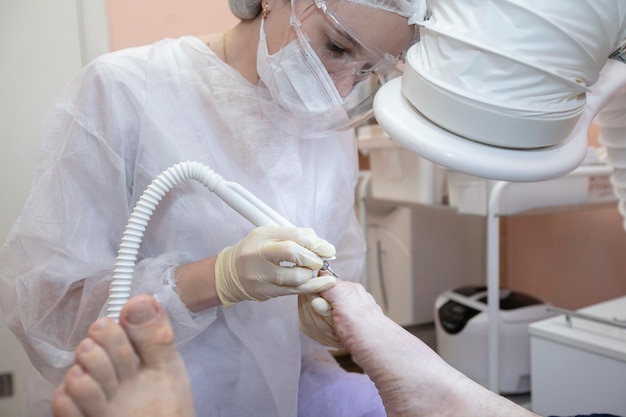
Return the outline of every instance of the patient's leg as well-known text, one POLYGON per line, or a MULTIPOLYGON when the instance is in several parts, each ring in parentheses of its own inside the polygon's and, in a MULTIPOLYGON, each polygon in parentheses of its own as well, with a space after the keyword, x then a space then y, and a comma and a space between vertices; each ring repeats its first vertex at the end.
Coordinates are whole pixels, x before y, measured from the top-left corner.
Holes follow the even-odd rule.
POLYGON ((189 380, 182 360, 175 347, 172 329, 165 311, 151 296, 137 296, 128 301, 121 312, 119 325, 109 318, 98 319, 90 328, 87 337, 78 346, 75 353, 76 363, 68 372, 64 381, 54 395, 53 410, 56 417, 176 416, 189 417, 194 416, 193 404, 189 380))
POLYGON ((490 391, 470 379, 449 365, 427 345, 386 316, 373 298, 361 285, 338 280, 335 286, 321 294, 333 305, 332 320, 336 332, 356 361, 365 371, 375 384, 380 394, 388 416, 435 417, 537 417, 537 415, 490 391))

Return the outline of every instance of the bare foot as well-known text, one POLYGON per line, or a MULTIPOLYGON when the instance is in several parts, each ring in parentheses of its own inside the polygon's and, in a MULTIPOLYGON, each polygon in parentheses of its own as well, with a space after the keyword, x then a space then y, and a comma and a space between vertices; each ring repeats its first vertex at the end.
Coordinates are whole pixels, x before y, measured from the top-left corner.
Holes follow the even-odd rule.
POLYGON ((450 366, 423 342, 385 316, 373 298, 361 285, 338 280, 336 285, 321 295, 332 304, 332 319, 334 330, 358 363, 370 377, 377 387, 389 416, 434 416, 438 417, 462 415, 468 417, 531 417, 535 414, 486 389, 468 378, 450 366))
POLYGON ((195 416, 189 379, 183 362, 174 344, 174 336, 166 312, 153 298, 145 295, 131 298, 121 312, 119 325, 111 319, 103 318, 96 321, 89 329, 88 336, 78 346, 75 353, 76 363, 67 373, 64 381, 57 390, 53 399, 53 412, 56 417, 93 417, 144 416, 156 417, 163 416, 191 417, 195 416))

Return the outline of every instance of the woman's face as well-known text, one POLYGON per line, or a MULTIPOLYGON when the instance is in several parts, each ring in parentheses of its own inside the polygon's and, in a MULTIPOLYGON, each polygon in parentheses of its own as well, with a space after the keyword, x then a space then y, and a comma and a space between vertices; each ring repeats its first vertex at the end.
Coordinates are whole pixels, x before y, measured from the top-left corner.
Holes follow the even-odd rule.
MULTIPOLYGON (((409 26, 406 18, 393 13, 343 0, 329 0, 325 1, 326 11, 318 7, 313 0, 296 0, 296 15, 301 24, 302 30, 333 80, 337 89, 342 97, 346 97, 357 83, 370 78, 372 74, 391 70, 390 66, 394 65, 393 59, 403 52, 414 36, 414 26, 409 26)), ((269 31, 269 17, 267 24, 268 45, 269 53, 273 54, 282 46, 296 38, 295 30, 288 24, 292 8, 281 0, 273 0, 272 13, 276 12, 277 23, 279 18, 287 23, 282 30, 269 31)))

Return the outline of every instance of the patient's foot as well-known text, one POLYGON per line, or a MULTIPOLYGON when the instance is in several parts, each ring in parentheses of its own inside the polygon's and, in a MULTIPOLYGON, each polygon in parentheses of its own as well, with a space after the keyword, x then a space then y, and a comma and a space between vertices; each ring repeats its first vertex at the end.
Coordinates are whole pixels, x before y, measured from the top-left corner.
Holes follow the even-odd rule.
POLYGON ((473 417, 537 417, 535 414, 484 388, 450 366, 427 345, 386 316, 373 298, 361 285, 338 280, 333 288, 321 294, 333 305, 332 320, 335 331, 354 358, 376 385, 389 417, 404 416, 417 417, 421 416, 438 417, 456 416, 473 417))
POLYGON ((58 417, 89 417, 148 416, 152 417, 167 416, 194 417, 194 411, 190 383, 182 360, 175 347, 173 333, 166 312, 151 296, 137 296, 128 301, 121 312, 119 325, 109 318, 98 319, 89 329, 88 337, 79 344, 75 352, 76 363, 68 372, 64 381, 54 394, 53 405, 54 415, 58 417))

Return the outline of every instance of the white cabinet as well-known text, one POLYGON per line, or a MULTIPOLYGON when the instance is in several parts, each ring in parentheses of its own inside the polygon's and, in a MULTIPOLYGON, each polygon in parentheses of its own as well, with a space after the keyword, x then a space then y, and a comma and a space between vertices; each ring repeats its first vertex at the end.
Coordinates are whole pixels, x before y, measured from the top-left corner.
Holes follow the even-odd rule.
POLYGON ((405 326, 434 322, 435 299, 444 291, 462 286, 483 284, 485 279, 485 220, 483 216, 460 215, 453 209, 441 206, 430 206, 408 203, 400 204, 388 201, 366 198, 364 202, 367 209, 366 227, 368 252, 367 287, 387 315, 399 324, 405 326))
POLYGON ((531 324, 529 328, 532 360, 532 406, 534 411, 543 415, 567 415, 601 413, 609 413, 617 415, 626 415, 626 400, 623 395, 626 381, 626 297, 620 297, 615 299, 580 309, 571 316, 568 323, 563 315, 531 324), (604 321, 589 320, 588 317, 600 319, 604 321))

